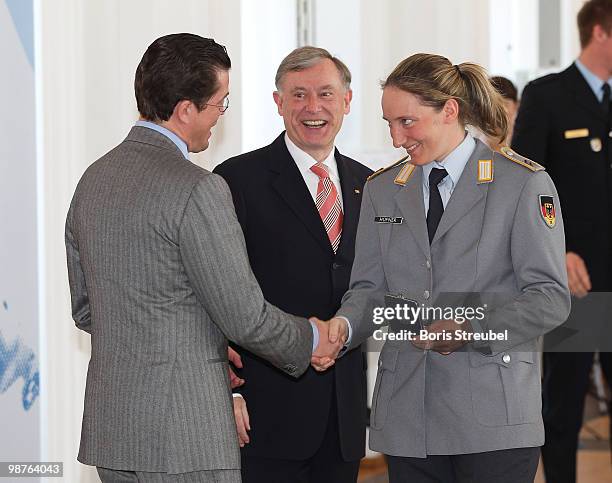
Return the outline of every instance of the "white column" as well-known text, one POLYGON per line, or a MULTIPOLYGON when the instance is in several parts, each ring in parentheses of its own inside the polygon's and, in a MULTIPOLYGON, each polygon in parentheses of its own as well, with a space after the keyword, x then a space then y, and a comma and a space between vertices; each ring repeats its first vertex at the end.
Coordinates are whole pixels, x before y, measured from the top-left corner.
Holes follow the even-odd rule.
POLYGON ((86 366, 89 355, 89 339, 75 329, 71 319, 63 234, 64 221, 71 195, 77 180, 87 163, 85 157, 86 120, 83 36, 83 2, 76 0, 64 0, 60 2, 48 2, 40 0, 37 4, 38 26, 36 48, 38 49, 36 70, 39 98, 40 157, 43 169, 40 183, 44 225, 40 240, 44 278, 41 283, 43 312, 41 319, 46 337, 41 356, 41 399, 43 403, 43 461, 64 461, 64 481, 97 482, 97 477, 91 469, 77 463, 76 458, 80 432, 86 366))
POLYGON ((248 151, 261 147, 272 142, 284 128, 283 119, 278 113, 272 95, 275 88, 274 79, 278 66, 284 57, 297 46, 297 16, 296 1, 262 0, 242 0, 241 31, 241 58, 240 56, 242 111, 242 150, 248 151))

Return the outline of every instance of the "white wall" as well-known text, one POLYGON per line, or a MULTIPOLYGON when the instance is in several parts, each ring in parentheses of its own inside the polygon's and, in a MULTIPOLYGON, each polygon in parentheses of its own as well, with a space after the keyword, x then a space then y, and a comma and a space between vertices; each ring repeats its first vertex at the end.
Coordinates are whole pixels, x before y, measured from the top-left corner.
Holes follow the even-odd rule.
MULTIPOLYGON (((283 58, 297 46, 296 2, 279 0, 242 0, 242 14, 241 18, 242 36, 241 48, 242 52, 242 144, 236 146, 236 153, 253 150, 273 141, 284 128, 282 117, 277 112, 272 93, 275 89, 274 80, 277 68, 283 58), (266 21, 260 21, 264 17, 266 21)), ((215 162, 221 162, 226 158, 218 158, 215 162)))

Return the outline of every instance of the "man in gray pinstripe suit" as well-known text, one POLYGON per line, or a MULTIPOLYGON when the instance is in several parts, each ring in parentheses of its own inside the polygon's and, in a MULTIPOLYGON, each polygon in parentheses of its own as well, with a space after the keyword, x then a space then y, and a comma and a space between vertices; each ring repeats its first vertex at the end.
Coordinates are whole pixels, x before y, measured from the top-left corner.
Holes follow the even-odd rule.
POLYGON ((80 180, 72 201, 66 223, 66 242, 73 315, 77 327, 91 334, 92 351, 88 370, 79 461, 96 466, 103 482, 240 482, 240 456, 228 379, 227 338, 252 351, 292 376, 305 372, 321 330, 322 346, 327 339, 326 326, 286 314, 265 301, 250 268, 241 229, 236 218, 230 193, 223 179, 187 161, 187 153, 207 149, 211 130, 227 107, 230 60, 223 46, 193 34, 175 34, 158 38, 147 50, 138 67, 135 82, 136 99, 141 117, 123 142, 90 166, 80 180))

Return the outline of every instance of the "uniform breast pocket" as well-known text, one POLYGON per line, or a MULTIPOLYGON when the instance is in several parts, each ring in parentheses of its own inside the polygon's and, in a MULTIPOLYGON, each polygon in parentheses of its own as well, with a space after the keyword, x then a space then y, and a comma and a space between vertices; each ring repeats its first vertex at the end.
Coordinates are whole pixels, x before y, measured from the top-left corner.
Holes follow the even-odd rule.
POLYGON ((387 350, 384 348, 380 355, 378 371, 372 399, 372 408, 370 425, 372 429, 381 429, 384 425, 387 419, 389 404, 394 391, 395 375, 399 351, 396 349, 387 350))
POLYGON ((586 136, 583 135, 578 137, 563 138, 559 144, 560 151, 563 155, 562 158, 564 161, 573 165, 580 165, 584 163, 584 155, 588 156, 601 150, 601 140, 590 135, 586 136))
POLYGON ((469 357, 470 361, 469 374, 472 402, 475 419, 481 424, 487 426, 504 426, 538 422, 541 417, 541 393, 539 369, 535 361, 537 354, 530 352, 511 352, 498 354, 494 356, 484 356, 477 352, 470 352, 469 357))

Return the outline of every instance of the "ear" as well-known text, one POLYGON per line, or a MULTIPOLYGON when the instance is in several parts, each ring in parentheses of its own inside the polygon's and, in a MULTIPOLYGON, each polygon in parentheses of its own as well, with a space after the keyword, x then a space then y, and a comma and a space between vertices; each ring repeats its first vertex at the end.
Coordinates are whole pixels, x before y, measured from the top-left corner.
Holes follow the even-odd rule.
POLYGON ((277 106, 278 114, 281 116, 283 116, 282 108, 283 104, 283 100, 282 96, 279 91, 274 91, 273 93, 273 97, 274 101, 277 106))
POLYGON ((349 113, 350 111, 350 104, 352 99, 353 93, 351 89, 348 89, 344 95, 344 113, 345 115, 349 113))
POLYGON ((196 106, 189 100, 181 100, 175 105, 172 116, 173 117, 182 124, 186 124, 190 122, 190 120, 193 115, 197 110, 196 106))
POLYGON ((602 42, 606 41, 607 40, 609 36, 605 29, 600 25, 596 23, 593 28, 591 37, 591 41, 602 42))
POLYGON ((444 122, 448 124, 452 123, 457 121, 459 117, 459 106, 457 100, 453 98, 447 100, 442 110, 444 117, 444 122))

